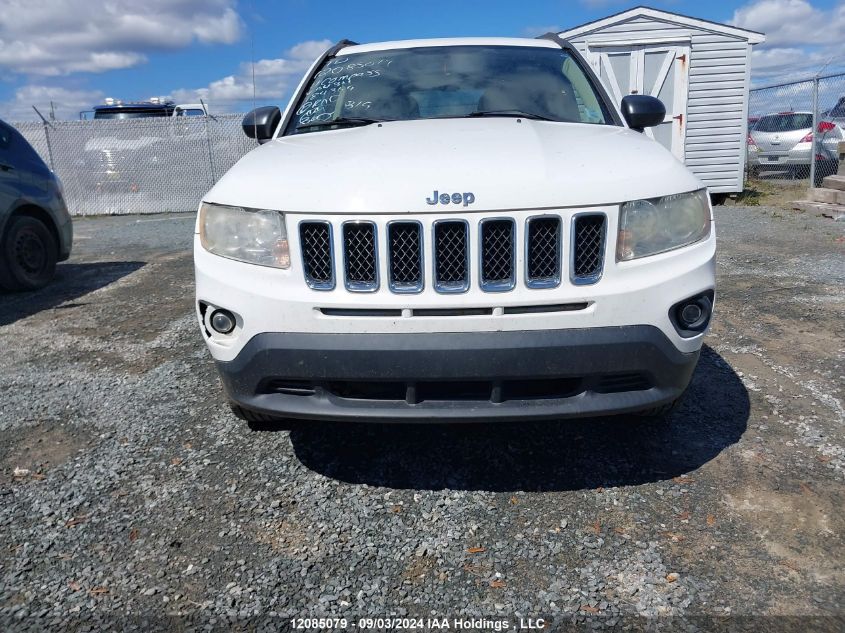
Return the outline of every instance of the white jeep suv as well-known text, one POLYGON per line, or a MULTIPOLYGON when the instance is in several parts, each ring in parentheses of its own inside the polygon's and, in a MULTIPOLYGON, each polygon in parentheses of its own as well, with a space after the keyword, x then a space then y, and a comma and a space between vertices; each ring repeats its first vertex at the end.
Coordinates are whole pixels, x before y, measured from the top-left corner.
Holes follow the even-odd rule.
POLYGON ((633 94, 614 104, 576 50, 551 34, 534 40, 497 38, 422 40, 360 45, 344 41, 327 51, 308 71, 284 113, 273 107, 256 109, 244 118, 244 131, 263 144, 242 158, 206 195, 199 209, 195 240, 197 315, 236 414, 257 425, 277 418, 413 421, 510 420, 664 411, 683 394, 694 371, 713 307, 715 238, 709 199, 701 181, 641 129, 664 121, 665 107, 654 97, 633 94))

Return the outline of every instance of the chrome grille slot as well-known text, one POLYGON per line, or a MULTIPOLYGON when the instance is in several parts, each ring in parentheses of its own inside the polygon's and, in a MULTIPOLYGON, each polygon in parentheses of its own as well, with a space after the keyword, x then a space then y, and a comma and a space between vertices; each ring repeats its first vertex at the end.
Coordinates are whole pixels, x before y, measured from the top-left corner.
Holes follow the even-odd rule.
POLYGON ((579 302, 575 303, 544 305, 512 306, 503 308, 503 314, 507 315, 516 314, 533 314, 553 312, 563 312, 578 311, 586 309, 589 305, 587 302, 579 302))
POLYGON ((454 292, 465 292, 469 287, 469 250, 468 227, 466 221, 460 220, 435 221, 433 232, 434 238, 433 252, 434 260, 434 285, 436 290, 443 293, 454 292))
POLYGON ((331 226, 328 222, 320 221, 305 221, 300 223, 299 228, 300 247, 302 255, 304 276, 308 286, 317 290, 328 290, 333 289, 335 285, 332 246, 332 231, 331 226))
POLYGON ((342 224, 345 282, 347 290, 359 292, 371 292, 377 290, 379 285, 378 276, 377 247, 376 227, 372 222, 358 221, 352 221, 342 224))
MULTIPOLYGON (((354 292, 375 292, 382 288, 382 275, 386 278, 385 288, 391 293, 406 294, 423 293, 428 274, 436 293, 464 293, 472 286, 471 277, 475 274, 479 290, 485 293, 506 292, 517 287, 517 261, 524 262, 524 273, 520 262, 518 275, 523 288, 550 289, 559 287, 567 273, 571 283, 577 285, 596 283, 602 277, 607 243, 608 220, 605 213, 588 211, 574 214, 571 219, 555 214, 509 217, 484 216, 467 219, 450 217, 434 220, 428 233, 429 220, 397 218, 384 224, 382 235, 376 223, 368 219, 349 219, 344 221, 302 220, 297 226, 305 282, 311 289, 331 290, 340 284, 338 276, 342 274, 345 288, 354 292), (478 266, 477 276, 472 270, 472 262, 478 266), (566 248, 562 241, 568 228, 566 248), (431 260, 431 271, 425 270, 431 260)), ((519 313, 520 307, 507 306, 506 313, 519 313)))
POLYGON ((551 216, 529 218, 527 223, 526 236, 526 285, 530 288, 544 288, 557 287, 561 280, 561 221, 559 217, 551 216))
POLYGON ((480 222, 480 285, 482 290, 490 292, 511 290, 515 283, 515 222, 511 219, 485 219, 480 222))
POLYGON ((581 285, 595 283, 602 277, 606 227, 606 216, 602 214, 580 214, 573 217, 572 240, 573 244, 572 249, 571 278, 573 283, 581 285))
POLYGON ((419 222, 411 222, 399 221, 388 223, 388 258, 389 286, 392 291, 397 293, 410 292, 421 292, 423 284, 422 228, 419 222))

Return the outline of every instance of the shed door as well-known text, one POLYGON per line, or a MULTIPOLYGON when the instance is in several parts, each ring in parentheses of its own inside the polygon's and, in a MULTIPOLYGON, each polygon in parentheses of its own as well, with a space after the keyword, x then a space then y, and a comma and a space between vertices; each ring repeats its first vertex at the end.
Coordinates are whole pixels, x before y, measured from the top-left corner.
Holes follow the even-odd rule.
POLYGON ((679 44, 647 44, 623 46, 609 46, 590 44, 588 48, 588 57, 593 68, 617 104, 628 94, 647 94, 657 97, 665 104, 667 111, 666 117, 661 125, 646 129, 645 133, 665 146, 680 160, 684 161, 684 144, 688 90, 689 45, 679 44))

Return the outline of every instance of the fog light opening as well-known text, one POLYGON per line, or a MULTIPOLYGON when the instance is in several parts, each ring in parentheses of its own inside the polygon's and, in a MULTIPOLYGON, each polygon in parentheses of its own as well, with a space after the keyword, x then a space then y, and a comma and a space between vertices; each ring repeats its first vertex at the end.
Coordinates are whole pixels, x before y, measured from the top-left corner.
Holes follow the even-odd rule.
POLYGON ((229 334, 234 330, 236 323, 234 315, 229 311, 221 309, 217 309, 211 314, 210 321, 212 329, 221 334, 229 334))
POLYGON ((701 294, 682 301, 674 305, 670 311, 670 318, 678 333, 683 337, 688 338, 699 334, 706 330, 712 315, 713 301, 713 290, 701 294))
POLYGON ((699 321, 703 313, 702 307, 695 303, 690 303, 682 306, 680 313, 680 320, 686 327, 693 326, 699 321))

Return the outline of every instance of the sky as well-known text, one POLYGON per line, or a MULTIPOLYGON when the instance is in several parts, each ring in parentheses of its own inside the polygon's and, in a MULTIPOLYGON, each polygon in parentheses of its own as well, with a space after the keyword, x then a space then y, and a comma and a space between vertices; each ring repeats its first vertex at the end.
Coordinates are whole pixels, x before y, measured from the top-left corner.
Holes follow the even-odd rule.
MULTIPOLYGON (((355 2, 302 0, 0 0, 0 118, 14 121, 34 118, 33 104, 48 116, 52 108, 57 119, 74 119, 106 97, 134 101, 161 95, 185 103, 203 99, 215 112, 241 112, 253 104, 252 60, 255 71, 256 104, 284 104, 312 61, 333 42, 345 38, 360 42, 447 36, 532 36, 552 30, 560 31, 637 6, 637 2, 610 0, 431 0, 359 0, 355 2)), ((768 40, 753 52, 752 81, 757 87, 845 69, 845 0, 649 0, 647 6, 764 32, 768 40)))

